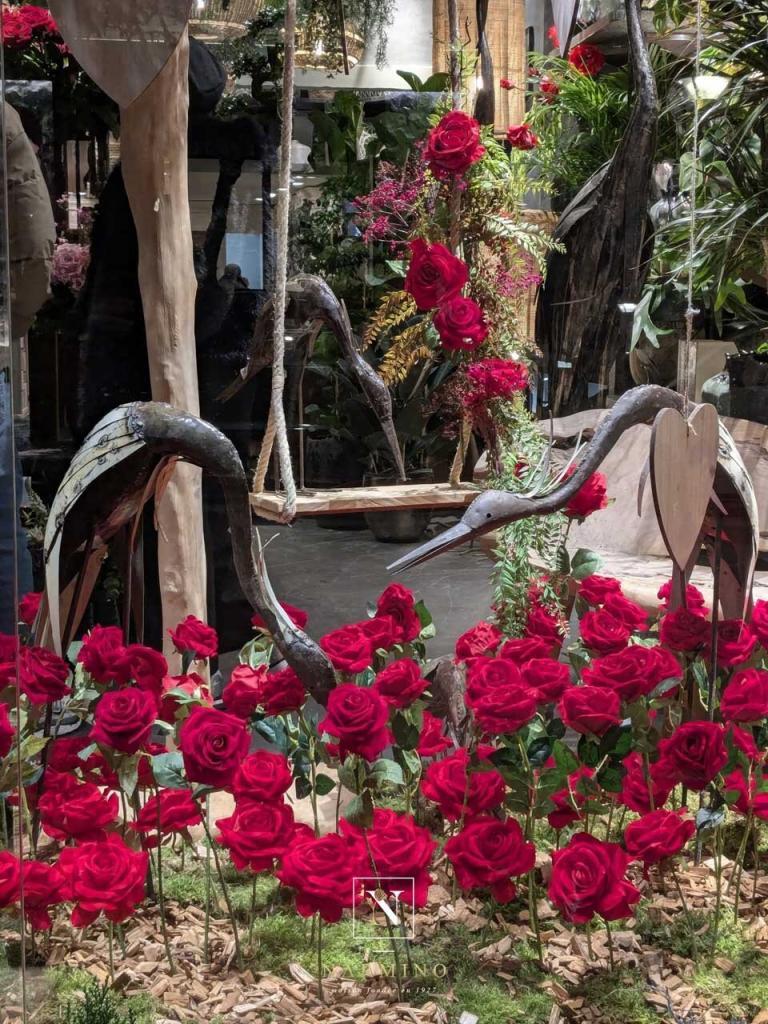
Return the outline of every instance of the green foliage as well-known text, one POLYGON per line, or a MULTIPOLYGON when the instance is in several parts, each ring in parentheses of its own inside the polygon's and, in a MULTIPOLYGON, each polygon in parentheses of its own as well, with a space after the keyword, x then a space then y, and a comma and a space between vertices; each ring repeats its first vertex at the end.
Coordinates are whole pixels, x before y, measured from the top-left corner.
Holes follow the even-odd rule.
POLYGON ((510 1024, 544 1024, 549 1018, 552 1006, 552 998, 546 992, 525 990, 511 994, 503 983, 495 979, 475 976, 467 978, 456 984, 454 991, 456 1003, 450 1019, 455 1024, 463 1011, 474 1014, 479 1021, 498 1022, 504 1021, 510 1024))
POLYGON ((601 972, 589 978, 577 991, 594 1007, 600 1011, 600 1021, 604 1024, 655 1024, 659 1019, 642 995, 647 985, 646 978, 637 970, 618 970, 614 972, 601 972))
POLYGON ((58 1005, 57 1019, 65 1024, 148 1024, 155 1019, 154 1004, 150 997, 141 995, 126 999, 118 995, 107 985, 101 985, 83 971, 61 972, 57 976, 54 986, 58 1005))

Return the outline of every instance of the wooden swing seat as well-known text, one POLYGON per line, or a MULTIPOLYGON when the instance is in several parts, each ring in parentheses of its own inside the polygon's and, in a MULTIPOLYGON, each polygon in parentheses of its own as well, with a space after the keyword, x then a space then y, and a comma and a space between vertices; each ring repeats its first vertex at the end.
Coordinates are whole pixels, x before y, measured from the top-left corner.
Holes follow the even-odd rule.
MULTIPOLYGON (((306 489, 298 492, 296 517, 341 514, 370 511, 394 511, 400 509, 463 509, 473 502, 480 489, 471 483, 462 484, 455 488, 446 483, 427 483, 353 487, 323 490, 306 489)), ((251 494, 251 507, 254 515, 267 519, 278 521, 285 499, 283 492, 265 491, 251 494)))

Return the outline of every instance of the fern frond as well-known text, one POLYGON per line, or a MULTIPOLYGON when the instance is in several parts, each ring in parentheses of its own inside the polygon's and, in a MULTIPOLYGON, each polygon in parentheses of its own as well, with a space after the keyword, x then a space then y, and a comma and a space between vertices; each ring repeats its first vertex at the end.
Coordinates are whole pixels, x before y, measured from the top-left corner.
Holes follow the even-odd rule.
POLYGON ((417 312, 417 308, 412 296, 406 291, 400 290, 387 293, 382 299, 378 308, 363 332, 363 348, 369 347, 377 342, 385 333, 402 324, 417 312))
POLYGON ((384 382, 390 385, 398 384, 405 380, 413 366, 420 360, 430 358, 431 350, 425 343, 425 325, 423 321, 406 328, 395 337, 391 346, 385 355, 379 367, 379 372, 384 382))

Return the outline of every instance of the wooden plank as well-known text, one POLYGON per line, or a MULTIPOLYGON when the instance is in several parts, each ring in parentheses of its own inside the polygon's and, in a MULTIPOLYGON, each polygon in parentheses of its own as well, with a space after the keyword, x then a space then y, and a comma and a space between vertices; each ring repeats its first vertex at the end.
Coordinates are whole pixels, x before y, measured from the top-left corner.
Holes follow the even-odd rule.
MULTIPOLYGON (((378 486, 306 491, 298 494, 297 501, 297 516, 335 514, 379 510, 430 508, 434 509, 463 508, 469 505, 479 493, 479 489, 469 484, 454 488, 447 484, 403 484, 390 486, 378 486)), ((278 520, 283 504, 283 494, 267 491, 251 495, 251 506, 254 513, 264 518, 278 520)))

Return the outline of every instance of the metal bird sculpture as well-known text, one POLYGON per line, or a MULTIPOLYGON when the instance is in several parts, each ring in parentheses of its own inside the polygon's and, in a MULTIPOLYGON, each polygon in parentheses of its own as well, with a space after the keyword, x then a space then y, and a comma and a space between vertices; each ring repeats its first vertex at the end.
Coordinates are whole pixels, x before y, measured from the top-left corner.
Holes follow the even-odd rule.
POLYGON ((82 618, 101 565, 110 547, 123 540, 126 553, 126 606, 131 602, 131 563, 144 506, 150 498, 162 492, 178 460, 191 463, 217 479, 224 493, 236 572, 246 599, 265 621, 280 652, 318 702, 324 703, 335 682, 331 664, 319 647, 290 620, 272 591, 258 537, 252 527, 248 485, 243 466, 233 444, 211 424, 162 402, 131 403, 114 409, 93 428, 71 463, 53 501, 44 539, 46 598, 41 618, 42 638, 59 653, 66 650, 82 618))
MULTIPOLYGON (((291 317, 311 327, 322 324, 332 331, 358 383, 382 428, 393 456, 401 481, 406 479, 405 467, 393 421, 391 396, 388 388, 379 375, 358 351, 347 311, 326 282, 316 275, 300 274, 289 279, 287 283, 287 295, 291 317)), ((272 333, 273 307, 270 300, 263 308, 255 325, 248 363, 240 372, 239 377, 219 395, 219 401, 228 401, 253 377, 272 363, 271 337, 272 333)))
POLYGON ((536 340, 547 360, 551 386, 551 408, 556 417, 586 408, 591 384, 601 379, 601 372, 611 367, 628 340, 627 315, 619 307, 639 301, 649 262, 643 257, 650 238, 648 211, 651 195, 658 107, 656 83, 640 18, 640 0, 625 0, 634 95, 632 111, 622 138, 610 162, 592 176, 562 214, 552 237, 562 246, 550 253, 544 285, 541 289, 537 311, 536 340))
MULTIPOLYGON (((545 515, 563 509, 600 465, 625 431, 634 425, 651 422, 662 409, 684 410, 684 401, 681 395, 668 389, 652 385, 631 389, 619 399, 599 425, 591 442, 583 448, 574 472, 568 477, 565 471, 550 482, 548 466, 543 467, 537 486, 529 493, 488 490, 480 494, 457 524, 389 566, 390 571, 399 572, 412 568, 435 556, 504 525, 534 515, 545 515)), ((757 504, 751 479, 732 437, 720 423, 718 459, 712 494, 695 551, 697 556, 704 544, 711 564, 718 566, 720 598, 726 617, 742 617, 749 603, 759 543, 759 525, 757 504), (719 540, 719 558, 715 552, 715 537, 719 540)), ((683 603, 686 583, 695 562, 695 556, 679 575, 675 589, 683 603)))

